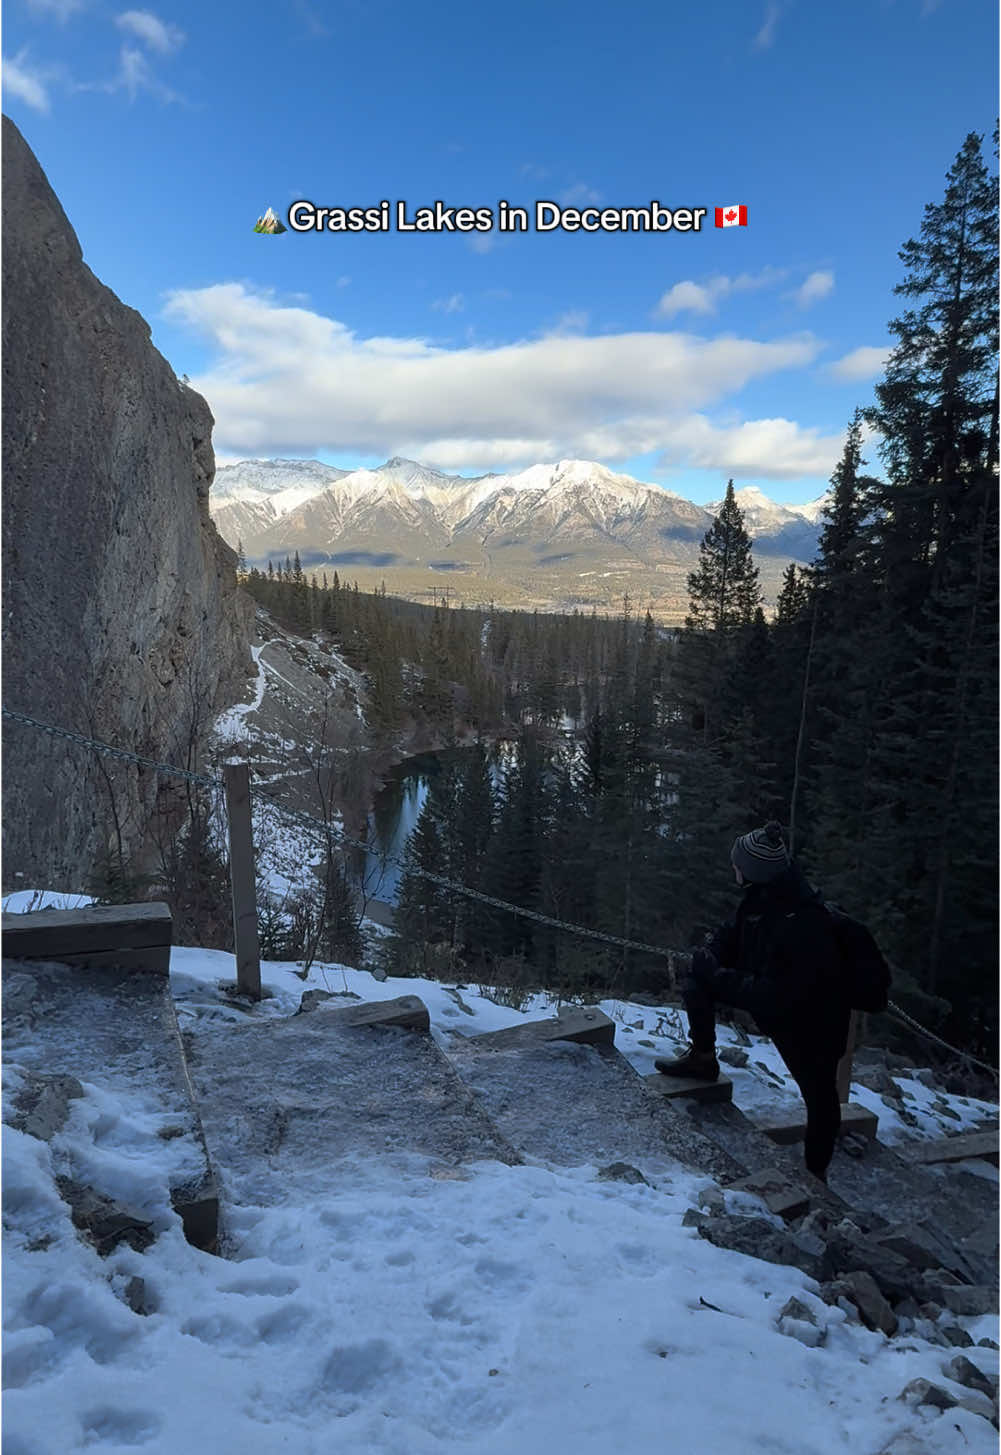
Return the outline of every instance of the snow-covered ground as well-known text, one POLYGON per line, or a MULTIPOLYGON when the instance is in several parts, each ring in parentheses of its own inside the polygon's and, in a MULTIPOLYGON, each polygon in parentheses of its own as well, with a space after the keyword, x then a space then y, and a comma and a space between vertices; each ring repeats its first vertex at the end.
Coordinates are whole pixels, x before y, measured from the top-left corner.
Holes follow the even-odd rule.
MULTIPOLYGON (((170 1150, 147 1103, 107 1093, 97 1071, 50 1144, 4 1126, 4 1455, 60 1455, 85 1450, 105 1455, 141 1448, 153 1455, 373 1452, 377 1455, 599 1455, 655 1449, 783 1455, 944 1455, 995 1450, 998 1436, 985 1419, 965 1409, 918 1409, 896 1398, 909 1381, 922 1376, 962 1394, 941 1372, 952 1351, 909 1335, 888 1340, 824 1303, 805 1274, 711 1246, 681 1221, 711 1181, 680 1168, 656 1186, 599 1180, 598 1168, 480 1163, 442 1176, 406 1176, 371 1162, 337 1165, 322 1197, 227 1209, 233 1256, 223 1260, 188 1246, 165 1193, 170 1150), (122 1246, 105 1261, 77 1236, 53 1178, 81 1166, 99 1175, 102 1188, 149 1209, 166 1229, 144 1254, 122 1246), (779 1330, 779 1312, 794 1295, 827 1333, 815 1348, 779 1330), (126 1285, 142 1278, 145 1314, 125 1303, 126 1285)), ((418 993, 429 1007, 435 1039, 497 1029, 553 1010, 542 996, 518 1011, 498 1005, 472 987, 388 979, 340 966, 314 966, 305 983, 289 963, 261 967, 270 995, 253 1014, 287 1016, 310 987, 375 999, 418 993)), ((942 1135, 997 1113, 996 1106, 942 1095, 916 1078, 899 1081, 915 1126, 902 1122, 880 1098, 856 1085, 852 1097, 877 1104, 882 1140, 942 1135)), ((220 995, 219 983, 235 980, 233 957, 219 952, 174 949, 170 980, 182 1025, 204 1016, 246 1018, 220 995)), ((682 1037, 682 1023, 673 1010, 605 1001, 622 1051, 644 1073, 682 1037)), ((751 1037, 747 1068, 732 1068, 737 1103, 766 1117, 795 1098, 771 1044, 751 1037)), ((976 1339, 998 1339, 998 1319, 951 1317, 976 1339)), ((997 1368, 991 1348, 962 1351, 985 1369, 997 1368)), ((4 1094, 16 1092, 20 1074, 8 1065, 4 1094)), ((26 908, 27 893, 4 900, 4 909, 26 908)))

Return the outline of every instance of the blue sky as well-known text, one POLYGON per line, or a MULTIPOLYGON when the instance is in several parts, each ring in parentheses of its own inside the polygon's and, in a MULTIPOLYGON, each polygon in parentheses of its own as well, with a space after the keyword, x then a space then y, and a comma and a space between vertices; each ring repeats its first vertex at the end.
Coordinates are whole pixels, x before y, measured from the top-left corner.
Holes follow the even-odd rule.
POLYGON ((285 6, 165 3, 137 10, 85 0, 7 0, 4 37, 4 103, 46 170, 97 275, 150 321, 156 345, 210 400, 218 459, 297 455, 357 466, 402 453, 467 475, 569 456, 592 458, 703 502, 719 498, 727 476, 784 501, 808 500, 824 490, 855 404, 869 402, 889 340, 900 244, 919 230, 924 203, 940 200, 946 172, 969 130, 991 134, 997 109, 997 21, 994 0, 705 0, 701 5, 514 0, 502 7, 381 0, 296 0, 285 6), (323 206, 375 206, 381 201, 496 208, 499 198, 530 208, 542 197, 568 205, 708 207, 700 234, 254 235, 253 222, 270 204, 281 217, 300 196, 323 206), (746 203, 748 227, 714 228, 714 206, 746 203))

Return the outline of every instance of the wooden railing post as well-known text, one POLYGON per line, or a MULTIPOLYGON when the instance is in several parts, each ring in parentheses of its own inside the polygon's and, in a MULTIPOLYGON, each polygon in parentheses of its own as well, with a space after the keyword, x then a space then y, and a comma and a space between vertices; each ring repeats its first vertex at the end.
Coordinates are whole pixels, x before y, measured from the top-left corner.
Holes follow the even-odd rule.
POLYGON ((837 1071, 837 1082, 839 1102, 843 1106, 847 1104, 849 1100, 854 1050, 856 1045, 859 1014, 856 1010, 852 1010, 850 1018, 847 1043, 845 1052, 838 1064, 837 1071))
POLYGON ((260 958, 256 906, 256 885, 252 833, 249 765, 245 763, 223 765, 227 810, 234 935, 238 991, 257 1001, 261 998, 260 958))

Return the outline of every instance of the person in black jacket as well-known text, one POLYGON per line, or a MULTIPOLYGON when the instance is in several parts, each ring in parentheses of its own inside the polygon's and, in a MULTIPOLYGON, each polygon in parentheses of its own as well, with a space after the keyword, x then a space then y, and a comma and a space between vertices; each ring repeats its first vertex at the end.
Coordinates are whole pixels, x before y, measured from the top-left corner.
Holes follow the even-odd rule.
POLYGON ((735 839, 730 859, 744 894, 733 921, 720 927, 692 956, 690 969, 678 977, 689 1022, 690 1049, 680 1060, 656 1060, 656 1069, 666 1075, 716 1080, 720 1074, 715 1049, 715 1006, 720 1003, 750 1011, 762 1033, 771 1038, 799 1088, 807 1108, 805 1159, 808 1170, 825 1180, 841 1121, 836 1071, 847 1044, 850 1010, 840 986, 840 962, 832 924, 822 900, 790 858, 777 821, 735 839))

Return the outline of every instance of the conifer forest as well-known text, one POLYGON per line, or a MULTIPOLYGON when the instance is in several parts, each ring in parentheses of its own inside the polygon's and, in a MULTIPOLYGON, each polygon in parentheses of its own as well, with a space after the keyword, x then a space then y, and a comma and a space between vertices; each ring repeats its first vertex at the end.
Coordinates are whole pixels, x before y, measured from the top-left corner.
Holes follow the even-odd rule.
POLYGON ((872 407, 856 411, 831 486, 817 558, 810 568, 789 566, 773 616, 764 614, 754 553, 731 482, 688 582, 689 608, 683 626, 666 626, 626 599, 618 616, 533 614, 445 605, 423 607, 304 573, 296 559, 242 575, 258 602, 293 630, 325 631, 369 683, 369 725, 380 741, 391 744, 405 722, 423 721, 439 746, 475 739, 477 746, 450 758, 433 781, 408 849, 392 952, 395 973, 423 972, 443 946, 456 975, 624 994, 662 984, 666 962, 654 954, 574 936, 459 895, 413 871, 425 870, 529 910, 654 947, 683 948, 735 907, 727 856, 733 837, 775 816, 812 883, 871 927, 894 968, 894 999, 972 1052, 993 1047, 997 1022, 998 664, 998 314, 997 192, 980 137, 971 133, 901 257, 891 356, 872 407), (491 771, 492 746, 506 741, 501 770, 491 771))

